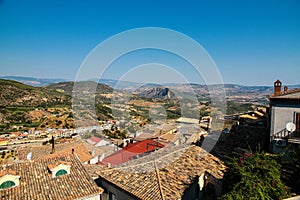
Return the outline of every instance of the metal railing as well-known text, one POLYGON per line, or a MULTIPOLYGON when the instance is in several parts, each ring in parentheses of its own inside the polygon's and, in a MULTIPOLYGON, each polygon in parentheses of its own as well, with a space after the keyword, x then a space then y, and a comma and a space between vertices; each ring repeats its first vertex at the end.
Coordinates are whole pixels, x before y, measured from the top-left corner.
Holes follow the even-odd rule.
POLYGON ((286 139, 291 138, 293 137, 293 132, 288 131, 286 128, 272 135, 271 140, 271 141, 277 138, 281 139, 288 138, 286 139))

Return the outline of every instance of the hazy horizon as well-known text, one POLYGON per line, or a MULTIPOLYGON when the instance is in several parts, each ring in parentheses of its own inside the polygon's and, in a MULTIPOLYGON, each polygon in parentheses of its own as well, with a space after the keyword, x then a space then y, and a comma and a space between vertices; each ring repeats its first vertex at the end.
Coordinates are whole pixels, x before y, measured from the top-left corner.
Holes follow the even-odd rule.
MULTIPOLYGON (((30 78, 40 80, 38 79, 50 80, 54 80, 71 81, 75 81, 75 79, 68 79, 56 77, 33 77, 17 75, 2 75, 1 74, 0 79, 9 77, 11 78, 15 77, 16 78, 30 78)), ((141 82, 126 80, 121 80, 121 81, 134 83, 141 84, 160 84, 164 85, 173 84, 190 84, 207 85, 204 83, 199 83, 193 82, 189 83, 183 82, 168 82, 164 83, 152 82, 141 82)), ((269 85, 258 85, 260 84, 254 85, 247 85, 238 83, 228 82, 229 83, 224 82, 224 84, 230 85, 230 84, 234 85, 249 86, 249 87, 254 86, 258 86, 265 87, 263 86, 269 87, 273 87, 273 83, 269 85)), ((107 78, 103 77, 98 81, 103 80, 104 80, 111 81, 109 80, 115 81, 119 81, 119 80, 111 78, 107 78)), ((287 85, 288 86, 296 86, 300 85, 300 80, 299 83, 293 84, 286 84, 283 82, 282 81, 283 86, 287 85)), ((93 81, 97 82, 98 78, 93 79, 85 80, 86 81, 93 81)), ((274 82, 276 81, 275 79, 274 82)))

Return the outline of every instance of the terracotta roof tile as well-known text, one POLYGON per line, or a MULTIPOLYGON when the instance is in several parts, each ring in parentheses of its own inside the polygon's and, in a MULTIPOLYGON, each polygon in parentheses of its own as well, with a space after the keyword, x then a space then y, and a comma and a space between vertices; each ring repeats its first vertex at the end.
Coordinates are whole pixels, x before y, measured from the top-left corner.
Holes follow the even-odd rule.
POLYGON ((43 145, 27 147, 19 149, 18 148, 19 159, 22 160, 26 160, 27 154, 32 151, 32 160, 38 160, 45 157, 45 156, 50 157, 55 157, 59 155, 72 153, 72 149, 74 149, 74 153, 78 156, 81 161, 81 162, 85 162, 92 158, 93 157, 89 152, 89 150, 85 147, 84 143, 79 141, 74 141, 76 142, 60 144, 55 144, 55 150, 53 154, 51 154, 52 149, 50 145, 43 145))
POLYGON ((2 177, 8 174, 13 175, 19 175, 19 173, 18 172, 14 170, 8 169, 4 167, 0 172, 0 177, 2 177))
POLYGON ((270 99, 300 99, 300 88, 295 88, 297 89, 292 89, 287 91, 283 91, 279 94, 281 95, 275 96, 274 94, 270 95, 270 99))
POLYGON ((49 166, 47 167, 51 170, 56 167, 60 165, 61 164, 65 165, 69 165, 70 167, 71 163, 69 162, 60 161, 52 164, 47 165, 49 166))
POLYGON ((91 144, 95 144, 99 143, 102 139, 98 137, 94 136, 90 137, 88 140, 87 138, 87 142, 91 144))
MULTIPOLYGON (((43 159, 36 161, 23 163, 13 164, 5 167, 5 169, 13 170, 19 173, 20 179, 20 185, 10 188, 0 190, 0 199, 46 199, 44 200, 53 199, 58 199, 56 200, 65 199, 73 199, 85 197, 93 195, 100 195, 103 191, 103 189, 98 187, 86 171, 84 167, 78 159, 73 155, 65 155, 51 158, 43 159), (60 162, 67 162, 71 164, 71 172, 70 174, 52 178, 51 172, 48 169, 48 165, 60 162)), ((3 170, 5 166, 1 166, 1 170, 3 170)))
POLYGON ((104 170, 99 172, 99 176, 115 185, 132 194, 138 198, 147 200, 158 199, 181 199, 184 192, 195 179, 205 172, 208 172, 218 179, 222 179, 224 171, 226 168, 223 162, 201 148, 194 145, 182 145, 184 146, 166 147, 156 152, 144 157, 123 164, 111 169, 104 170))
POLYGON ((169 133, 166 133, 162 135, 161 135, 157 138, 164 140, 166 140, 168 142, 174 142, 179 138, 179 134, 173 133, 167 132, 169 133))

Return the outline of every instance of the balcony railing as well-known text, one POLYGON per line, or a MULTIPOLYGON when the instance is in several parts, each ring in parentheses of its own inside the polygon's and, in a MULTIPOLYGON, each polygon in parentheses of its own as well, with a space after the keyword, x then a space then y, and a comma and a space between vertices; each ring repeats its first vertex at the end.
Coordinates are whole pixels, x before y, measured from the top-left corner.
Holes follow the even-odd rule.
POLYGON ((296 133, 298 132, 292 132, 288 131, 286 128, 278 132, 271 136, 271 141, 273 141, 273 140, 278 138, 279 139, 289 139, 287 140, 291 143, 300 143, 300 139, 299 134, 296 133))
POLYGON ((285 129, 282 130, 274 134, 272 140, 278 138, 279 139, 288 138, 292 137, 292 136, 291 132, 287 131, 286 127, 285 129))

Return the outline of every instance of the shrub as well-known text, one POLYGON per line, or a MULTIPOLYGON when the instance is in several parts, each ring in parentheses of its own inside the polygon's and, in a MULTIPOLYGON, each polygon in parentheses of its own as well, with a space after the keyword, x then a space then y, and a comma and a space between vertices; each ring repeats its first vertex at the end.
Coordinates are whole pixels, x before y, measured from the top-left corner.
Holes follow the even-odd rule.
POLYGON ((253 153, 250 151, 242 155, 238 158, 232 158, 227 164, 228 170, 224 178, 223 188, 225 193, 221 199, 264 199, 268 200, 275 199, 281 199, 285 198, 289 196, 289 192, 287 188, 284 184, 281 179, 280 172, 280 164, 276 160, 276 156, 271 154, 263 153, 253 153))

